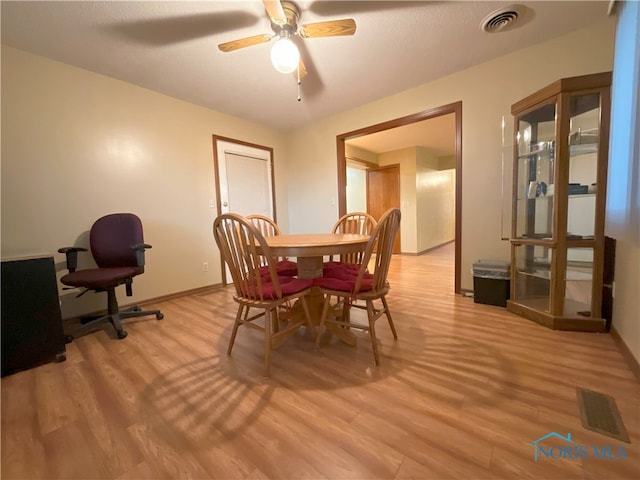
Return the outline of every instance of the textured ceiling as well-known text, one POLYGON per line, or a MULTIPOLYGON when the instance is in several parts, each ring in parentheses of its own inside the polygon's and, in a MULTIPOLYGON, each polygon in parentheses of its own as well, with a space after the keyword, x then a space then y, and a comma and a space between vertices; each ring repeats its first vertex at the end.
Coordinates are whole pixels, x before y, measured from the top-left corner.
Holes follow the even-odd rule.
POLYGON ((236 1, 165 2, 149 1, 1 2, 2 43, 144 87, 173 97, 285 131, 304 125, 316 120, 407 89, 603 19, 607 13, 607 1, 518 2, 526 7, 521 26, 501 33, 487 34, 481 31, 480 23, 487 14, 511 2, 478 1, 474 2, 426 1, 415 2, 357 1, 298 1, 301 12, 300 24, 344 18, 355 18, 357 30, 354 36, 342 37, 297 39, 309 73, 302 83, 302 102, 297 101, 297 86, 293 76, 280 74, 269 64, 270 42, 227 53, 217 50, 218 43, 272 31, 260 0, 236 1))

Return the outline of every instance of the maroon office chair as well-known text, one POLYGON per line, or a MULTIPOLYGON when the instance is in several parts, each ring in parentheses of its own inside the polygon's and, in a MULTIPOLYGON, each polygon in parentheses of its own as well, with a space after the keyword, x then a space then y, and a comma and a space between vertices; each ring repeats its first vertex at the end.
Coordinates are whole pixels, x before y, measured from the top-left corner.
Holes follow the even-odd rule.
POLYGON ((82 327, 72 332, 68 337, 68 341, 79 335, 95 329, 99 325, 109 322, 115 327, 118 338, 123 339, 128 333, 123 329, 121 319, 153 315, 159 320, 163 318, 163 314, 158 310, 143 311, 137 306, 119 309, 115 289, 124 283, 127 296, 132 296, 132 278, 144 272, 145 250, 152 247, 144 242, 142 224, 136 215, 129 213, 116 213, 99 218, 92 226, 90 232, 90 249, 98 268, 77 270, 77 253, 88 249, 80 247, 65 247, 57 251, 66 255, 68 273, 60 279, 63 284, 73 288, 86 288, 78 296, 82 295, 88 291, 107 292, 107 314, 81 318, 82 327))

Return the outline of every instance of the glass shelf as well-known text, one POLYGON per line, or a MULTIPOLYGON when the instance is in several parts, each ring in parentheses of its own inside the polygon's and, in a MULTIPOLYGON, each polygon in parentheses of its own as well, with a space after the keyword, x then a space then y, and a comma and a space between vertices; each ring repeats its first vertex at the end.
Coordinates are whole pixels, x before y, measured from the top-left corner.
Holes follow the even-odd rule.
POLYGON ((580 145, 570 145, 570 156, 577 156, 581 155, 597 153, 598 145, 596 144, 584 144, 580 145))
MULTIPOLYGON (((586 272, 567 270, 566 275, 566 281, 592 281, 592 274, 586 272)), ((525 270, 521 270, 517 272, 518 274, 534 276, 535 277, 544 279, 549 280, 551 279, 551 274, 550 270, 546 269, 540 269, 529 271, 525 270)))
MULTIPOLYGON (((519 159, 527 159, 538 156, 538 157, 551 159, 551 162, 554 158, 554 150, 547 148, 540 148, 542 149, 537 149, 520 153, 518 156, 519 159)), ((534 147, 536 146, 531 146, 534 147)))
MULTIPOLYGON (((551 193, 552 194, 546 193, 548 194, 537 197, 532 198, 526 197, 518 197, 517 200, 534 200, 538 201, 551 200, 555 194, 551 193)), ((569 194, 568 197, 569 199, 582 198, 595 198, 597 193, 587 193, 585 194, 569 194)))
MULTIPOLYGON (((570 145, 570 156, 576 156, 597 153, 598 145, 596 144, 583 144, 581 145, 570 145)), ((529 158, 536 155, 552 157, 553 159, 554 151, 548 148, 544 148, 525 153, 519 155, 518 158, 521 159, 529 158)))

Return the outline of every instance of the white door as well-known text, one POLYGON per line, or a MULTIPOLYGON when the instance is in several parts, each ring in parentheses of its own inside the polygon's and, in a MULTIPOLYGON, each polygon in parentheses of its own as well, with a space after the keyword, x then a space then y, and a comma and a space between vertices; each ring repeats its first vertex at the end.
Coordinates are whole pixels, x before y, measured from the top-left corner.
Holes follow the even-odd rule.
MULTIPOLYGON (((274 219, 272 168, 272 159, 271 150, 215 139, 215 145, 218 162, 218 188, 220 199, 220 213, 235 213, 245 216, 251 214, 261 214, 274 219)), ((227 267, 223 266, 224 275, 226 284, 231 284, 232 280, 227 267)))
POLYGON ((274 209, 273 204, 272 161, 270 151, 254 147, 223 141, 217 141, 217 152, 221 213, 233 212, 244 216, 251 214, 260 214, 273 218, 274 209))

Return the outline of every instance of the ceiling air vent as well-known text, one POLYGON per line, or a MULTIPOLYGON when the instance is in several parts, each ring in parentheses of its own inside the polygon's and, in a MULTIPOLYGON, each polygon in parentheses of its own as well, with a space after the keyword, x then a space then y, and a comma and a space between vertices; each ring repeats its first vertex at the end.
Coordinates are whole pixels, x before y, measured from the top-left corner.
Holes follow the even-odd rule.
POLYGON ((481 29, 488 33, 494 33, 504 31, 510 29, 514 26, 514 22, 518 19, 520 13, 521 7, 517 5, 512 5, 497 10, 491 13, 484 18, 481 24, 481 29))

